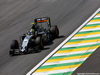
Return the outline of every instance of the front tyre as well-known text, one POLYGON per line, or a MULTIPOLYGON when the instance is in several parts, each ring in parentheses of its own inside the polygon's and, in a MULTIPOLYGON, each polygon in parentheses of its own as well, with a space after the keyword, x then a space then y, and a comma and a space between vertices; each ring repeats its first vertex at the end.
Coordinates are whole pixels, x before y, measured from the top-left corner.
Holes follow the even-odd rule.
POLYGON ((9 55, 13 56, 14 54, 15 56, 15 49, 19 49, 19 45, 17 40, 13 40, 10 47, 9 55))
POLYGON ((19 49, 19 45, 17 40, 13 40, 10 47, 12 49, 19 49))
POLYGON ((37 46, 39 46, 39 49, 42 49, 40 50, 44 49, 44 45, 43 40, 41 36, 38 36, 35 41, 37 46))

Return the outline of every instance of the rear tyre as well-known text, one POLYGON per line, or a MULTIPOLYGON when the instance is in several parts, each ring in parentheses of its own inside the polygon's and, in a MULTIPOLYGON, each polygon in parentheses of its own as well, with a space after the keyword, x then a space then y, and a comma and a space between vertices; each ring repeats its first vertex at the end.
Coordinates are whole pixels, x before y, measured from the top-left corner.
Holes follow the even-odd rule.
POLYGON ((59 37, 59 30, 57 26, 53 26, 50 28, 50 32, 54 39, 59 37))
POLYGON ((35 41, 37 46, 38 46, 40 50, 44 49, 44 45, 43 40, 41 36, 38 36, 35 41))
POLYGON ((13 40, 10 47, 9 55, 13 56, 14 54, 15 56, 15 49, 19 49, 19 45, 17 40, 13 40))

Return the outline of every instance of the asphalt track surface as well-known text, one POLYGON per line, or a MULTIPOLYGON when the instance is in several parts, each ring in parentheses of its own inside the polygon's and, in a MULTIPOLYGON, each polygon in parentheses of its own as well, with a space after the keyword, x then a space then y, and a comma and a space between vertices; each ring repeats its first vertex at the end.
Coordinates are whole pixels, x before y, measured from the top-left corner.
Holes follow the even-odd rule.
MULTIPOLYGON (((36 65, 46 56, 54 49, 65 39, 75 30, 87 19, 100 7, 100 0, 0 0, 0 75, 24 75, 29 71, 36 65), (9 53, 10 44, 13 39, 19 39, 19 35, 20 36, 28 31, 31 27, 30 23, 33 22, 34 19, 40 17, 44 17, 46 16, 51 17, 52 26, 53 25, 58 25, 58 26, 60 30, 60 34, 59 38, 54 40, 50 45, 46 46, 45 45, 45 49, 39 53, 35 53, 24 55, 20 55, 12 57, 9 56, 8 51, 9 53)), ((87 60, 86 62, 73 73, 73 75, 77 75, 77 73, 89 72, 90 73, 99 72, 100 74, 100 48, 98 48, 87 60)))

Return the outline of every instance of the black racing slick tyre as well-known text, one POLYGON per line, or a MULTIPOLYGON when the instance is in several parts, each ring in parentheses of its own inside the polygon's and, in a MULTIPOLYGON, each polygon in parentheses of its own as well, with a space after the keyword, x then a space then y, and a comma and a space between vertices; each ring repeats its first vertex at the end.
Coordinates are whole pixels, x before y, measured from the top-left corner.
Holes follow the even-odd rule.
POLYGON ((9 55, 14 56, 15 54, 15 49, 18 49, 19 47, 19 45, 17 40, 13 40, 10 47, 9 55))
POLYGON ((44 50, 44 45, 43 40, 41 36, 38 36, 35 41, 36 41, 36 45, 40 47, 38 48, 42 50, 43 48, 44 50))
POLYGON ((13 40, 11 44, 11 49, 19 49, 19 45, 17 40, 13 40))
POLYGON ((52 26, 50 29, 51 34, 53 37, 54 38, 58 38, 59 36, 59 30, 57 26, 52 26))

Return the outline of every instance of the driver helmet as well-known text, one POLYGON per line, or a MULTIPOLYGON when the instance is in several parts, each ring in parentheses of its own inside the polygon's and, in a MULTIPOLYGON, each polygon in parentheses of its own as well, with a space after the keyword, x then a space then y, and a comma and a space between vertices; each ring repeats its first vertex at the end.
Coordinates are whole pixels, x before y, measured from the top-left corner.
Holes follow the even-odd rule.
POLYGON ((32 28, 33 29, 35 29, 35 25, 36 27, 35 23, 30 23, 33 25, 32 28))
POLYGON ((32 28, 28 33, 28 35, 33 35, 35 32, 34 28, 33 30, 32 28))

